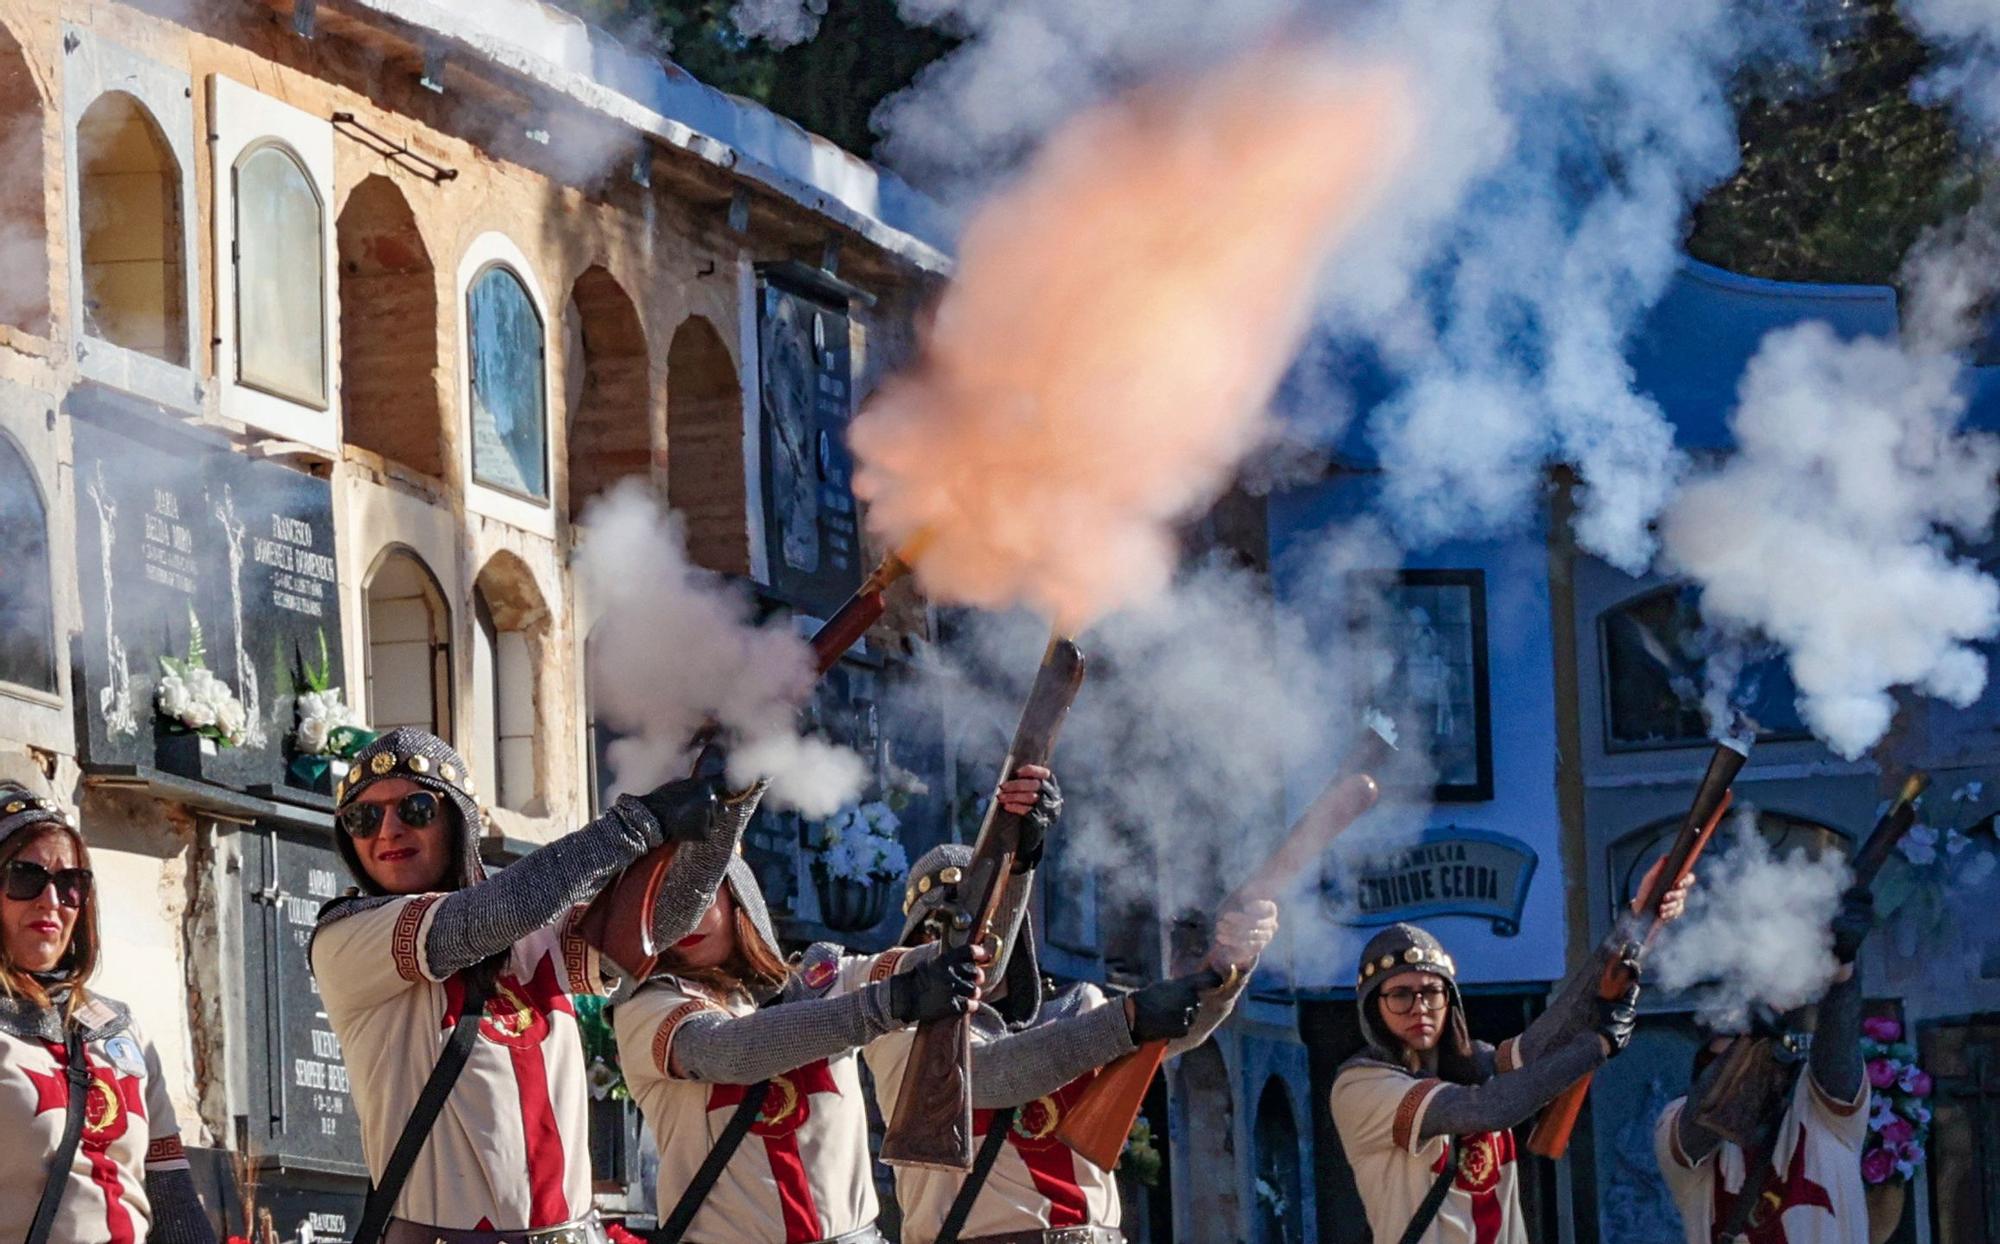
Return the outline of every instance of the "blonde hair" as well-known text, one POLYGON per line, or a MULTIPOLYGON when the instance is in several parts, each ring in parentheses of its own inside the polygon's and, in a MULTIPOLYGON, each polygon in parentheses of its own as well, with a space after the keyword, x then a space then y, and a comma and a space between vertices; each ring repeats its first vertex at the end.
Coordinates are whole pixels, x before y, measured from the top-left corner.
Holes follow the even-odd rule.
MULTIPOLYGON (((100 945, 95 887, 85 897, 71 930, 70 942, 58 960, 58 968, 67 968, 71 974, 70 989, 62 1010, 64 1020, 71 1018, 88 1000, 85 982, 96 972, 100 945)), ((78 868, 91 868, 89 850, 77 830, 55 822, 39 822, 15 832, 0 848, 0 868, 17 857, 31 844, 58 834, 66 836, 74 849, 78 868)), ((26 969, 16 964, 0 937, 0 994, 10 999, 24 999, 46 1009, 52 1004, 47 989, 26 969)))

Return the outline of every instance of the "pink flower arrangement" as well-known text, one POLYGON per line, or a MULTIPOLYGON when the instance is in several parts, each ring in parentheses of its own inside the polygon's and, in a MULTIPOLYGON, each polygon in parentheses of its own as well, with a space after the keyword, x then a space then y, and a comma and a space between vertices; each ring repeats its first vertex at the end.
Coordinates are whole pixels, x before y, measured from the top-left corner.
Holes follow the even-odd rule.
POLYGON ((1870 1184, 1911 1180, 1927 1158, 1925 1152, 1932 1112, 1924 1101, 1934 1089, 1933 1078, 1917 1064, 1915 1046, 1904 1040, 1905 1030, 1901 1022, 1884 1016, 1864 1019, 1861 1051, 1873 1097, 1868 1122, 1869 1130, 1862 1156, 1863 1179, 1870 1184))

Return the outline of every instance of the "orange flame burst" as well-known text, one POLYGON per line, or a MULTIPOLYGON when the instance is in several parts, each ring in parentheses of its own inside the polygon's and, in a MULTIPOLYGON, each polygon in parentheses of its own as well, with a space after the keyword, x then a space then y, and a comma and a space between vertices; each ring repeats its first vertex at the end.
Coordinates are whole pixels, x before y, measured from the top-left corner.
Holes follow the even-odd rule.
POLYGON ((941 301, 915 367, 887 382, 852 423, 856 493, 869 504, 869 528, 894 547, 923 539, 914 569, 933 599, 990 608, 1027 604, 1070 632, 1162 588, 1175 567, 1174 523, 1215 498, 1266 431, 1266 405, 1308 327, 1315 286, 1334 244, 1358 219, 1406 145, 1410 124, 1400 75, 1344 68, 1324 50, 1267 50, 1190 81, 1161 82, 1080 115, 1050 139, 1017 182, 982 205, 964 231, 956 280, 941 301))

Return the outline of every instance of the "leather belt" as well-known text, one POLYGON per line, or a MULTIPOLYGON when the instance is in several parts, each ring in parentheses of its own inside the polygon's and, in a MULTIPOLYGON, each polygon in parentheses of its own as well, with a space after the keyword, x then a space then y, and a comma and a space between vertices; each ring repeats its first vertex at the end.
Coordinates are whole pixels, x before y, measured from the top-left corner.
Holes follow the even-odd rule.
POLYGON ((555 1226, 524 1230, 506 1231, 475 1229, 454 1229, 430 1226, 401 1219, 391 1219, 383 1235, 382 1244, 609 1244, 609 1239, 602 1225, 593 1217, 555 1226))
POLYGON ((823 1240, 814 1242, 814 1244, 888 1244, 874 1222, 869 1224, 823 1240))
POLYGON ((1085 1225, 991 1234, 961 1239, 960 1244, 1122 1244, 1125 1238, 1119 1229, 1085 1225))

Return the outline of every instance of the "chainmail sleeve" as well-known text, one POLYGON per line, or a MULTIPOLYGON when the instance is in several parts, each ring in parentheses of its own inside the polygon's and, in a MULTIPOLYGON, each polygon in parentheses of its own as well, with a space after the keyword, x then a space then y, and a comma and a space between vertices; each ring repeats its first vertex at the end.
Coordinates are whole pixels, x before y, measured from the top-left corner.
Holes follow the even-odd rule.
POLYGON ((1061 1015, 1016 1032, 1006 1032, 997 1026, 975 1023, 972 1063, 972 1102, 975 1108, 988 1109, 1022 1105, 1052 1093, 1091 1070, 1135 1049, 1122 1002, 1112 1001, 1072 1015, 1061 1015))
POLYGON ((1457 1135, 1509 1129, 1524 1121, 1578 1079, 1596 1069, 1606 1059, 1601 1039, 1593 1031, 1576 1039, 1517 1070, 1500 1074, 1478 1086, 1446 1084, 1435 1093, 1423 1115, 1418 1135, 1425 1140, 1440 1135, 1457 1135))
POLYGON ((1615 930, 1563 980, 1547 1008, 1529 1024, 1516 1041, 1519 1061, 1528 1062, 1559 1046, 1563 1046, 1583 1031, 1594 1029, 1596 988, 1606 968, 1627 937, 1622 929, 1615 930))
POLYGON ((709 907, 722 883, 726 871, 769 784, 762 780, 744 793, 726 798, 711 841, 683 843, 677 850, 651 914, 654 946, 671 946, 693 930, 709 907))
POLYGON ((1228 1017, 1247 988, 1255 966, 1254 962, 1250 967, 1242 970, 1232 984, 1202 994, 1193 1024, 1187 1034, 1168 1043, 1165 1054, 1169 1057, 1176 1057, 1203 1044, 1228 1017))
POLYGON ((179 1167, 146 1172, 144 1178, 144 1187, 152 1212, 152 1223, 146 1237, 147 1244, 216 1244, 216 1238, 209 1220, 201 1205, 189 1169, 179 1167))
POLYGON ((441 979, 502 951, 535 930, 550 925, 576 905, 593 897, 616 873, 664 840, 660 825, 637 799, 627 794, 596 820, 533 852, 479 884, 449 894, 436 908, 425 946, 426 961, 433 977, 441 979))
POLYGON ((1863 993, 1858 960, 1849 978, 1832 986, 1821 1000, 1818 1011, 1818 1023, 1809 1057, 1809 1072, 1817 1085, 1833 1102, 1853 1102, 1859 1094, 1865 1074, 1865 1066, 1860 1047, 1863 993))
POLYGON ((888 985, 884 981, 833 997, 811 998, 766 1007, 736 1018, 717 1011, 704 1011, 685 1019, 673 1037, 673 1056, 678 1073, 685 1078, 709 1083, 748 1084, 786 1072, 818 1059, 839 1056, 901 1026, 889 1013, 888 985))

